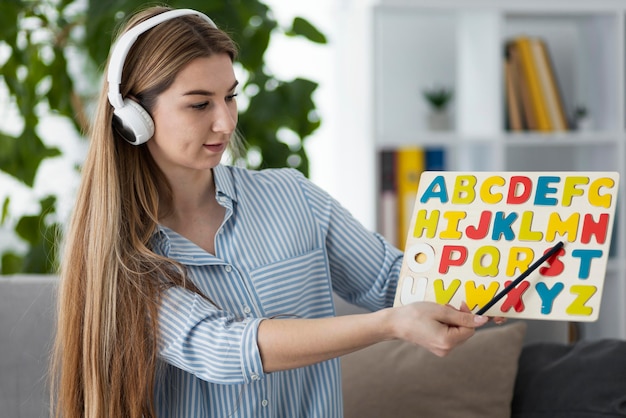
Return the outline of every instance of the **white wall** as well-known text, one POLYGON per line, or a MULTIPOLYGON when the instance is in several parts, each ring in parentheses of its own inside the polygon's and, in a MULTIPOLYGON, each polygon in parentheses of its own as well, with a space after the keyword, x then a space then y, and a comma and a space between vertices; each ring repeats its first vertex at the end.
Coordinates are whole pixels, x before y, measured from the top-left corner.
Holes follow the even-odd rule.
POLYGON ((279 21, 286 24, 297 14, 308 19, 327 36, 329 43, 321 47, 301 40, 283 39, 273 41, 268 54, 268 64, 274 73, 286 78, 302 75, 320 83, 315 99, 321 116, 322 126, 307 142, 306 146, 311 162, 311 179, 333 195, 369 228, 374 228, 375 222, 374 204, 375 188, 372 122, 370 116, 372 82, 370 61, 373 41, 371 34, 371 7, 375 0, 318 0, 314 2, 293 2, 286 0, 270 0, 266 3, 271 7, 279 21))

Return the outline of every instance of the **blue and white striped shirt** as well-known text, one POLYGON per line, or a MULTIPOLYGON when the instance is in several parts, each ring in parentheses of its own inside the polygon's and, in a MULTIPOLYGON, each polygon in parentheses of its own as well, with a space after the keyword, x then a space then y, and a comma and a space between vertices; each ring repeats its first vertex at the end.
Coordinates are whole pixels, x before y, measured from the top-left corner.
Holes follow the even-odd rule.
POLYGON ((257 343, 258 324, 265 318, 280 316, 303 318, 329 317, 335 314, 332 292, 357 305, 373 310, 392 306, 402 254, 383 240, 379 235, 368 231, 331 197, 295 170, 281 169, 254 171, 220 165, 213 169, 218 202, 227 209, 225 218, 215 238, 215 257, 163 225, 154 236, 153 250, 185 265, 193 282, 215 305, 190 291, 175 287, 166 291, 159 314, 160 332, 159 356, 162 362, 157 383, 156 409, 159 417, 176 418, 203 417, 312 417, 337 418, 343 415, 339 358, 298 369, 264 374, 257 343))

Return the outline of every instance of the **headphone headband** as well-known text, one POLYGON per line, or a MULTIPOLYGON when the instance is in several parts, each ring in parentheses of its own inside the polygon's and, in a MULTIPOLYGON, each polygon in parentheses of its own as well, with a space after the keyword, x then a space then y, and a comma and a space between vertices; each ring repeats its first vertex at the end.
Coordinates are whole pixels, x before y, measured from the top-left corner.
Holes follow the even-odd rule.
POLYGON ((122 35, 113 45, 109 63, 107 79, 108 83, 108 100, 115 109, 122 108, 125 104, 120 92, 120 87, 124 63, 127 55, 130 49, 140 35, 152 28, 163 22, 180 16, 193 14, 202 18, 212 26, 216 28, 215 24, 209 17, 202 13, 191 9, 178 9, 165 12, 152 17, 132 28, 122 35))

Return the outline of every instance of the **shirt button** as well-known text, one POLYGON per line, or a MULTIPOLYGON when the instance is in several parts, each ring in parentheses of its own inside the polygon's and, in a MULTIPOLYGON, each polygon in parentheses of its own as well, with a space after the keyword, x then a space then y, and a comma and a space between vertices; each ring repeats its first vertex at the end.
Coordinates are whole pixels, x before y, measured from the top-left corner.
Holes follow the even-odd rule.
POLYGON ((230 265, 226 265, 225 267, 225 271, 227 272, 231 272, 232 271, 232 267, 230 265))
POLYGON ((255 381, 259 380, 259 375, 255 373, 251 375, 251 380, 255 381))
POLYGON ((250 314, 251 312, 251 308, 248 306, 244 306, 243 311, 246 314, 250 314))
POLYGON ((262 406, 265 407, 267 406, 269 402, 268 401, 264 399, 261 403, 262 406))

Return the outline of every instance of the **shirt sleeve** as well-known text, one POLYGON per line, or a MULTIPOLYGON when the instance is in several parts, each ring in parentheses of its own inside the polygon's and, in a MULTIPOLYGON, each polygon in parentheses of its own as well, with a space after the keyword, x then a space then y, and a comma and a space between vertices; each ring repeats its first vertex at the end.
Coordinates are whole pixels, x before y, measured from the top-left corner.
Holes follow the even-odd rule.
POLYGON ((258 327, 263 318, 237 318, 219 309, 201 296, 189 290, 179 287, 172 287, 164 291, 159 309, 159 355, 162 360, 192 374, 205 381, 221 384, 241 384, 260 379, 264 376, 262 364, 257 342, 258 327))
POLYGON ((388 242, 379 234, 367 229, 359 222, 334 198, 303 176, 301 176, 302 187, 310 200, 313 211, 326 235, 326 247, 328 255, 333 289, 340 297, 353 304, 373 311, 392 306, 402 263, 403 253, 388 242))

